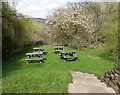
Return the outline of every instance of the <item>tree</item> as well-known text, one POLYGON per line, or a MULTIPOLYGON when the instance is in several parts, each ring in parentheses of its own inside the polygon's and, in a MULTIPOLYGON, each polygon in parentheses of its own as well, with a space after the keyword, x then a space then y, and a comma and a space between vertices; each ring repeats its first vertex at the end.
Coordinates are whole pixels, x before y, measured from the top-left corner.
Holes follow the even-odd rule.
POLYGON ((53 40, 59 43, 73 45, 75 45, 79 47, 89 47, 94 44, 96 43, 97 39, 96 35, 98 35, 100 28, 98 28, 99 21, 100 11, 100 5, 96 3, 90 2, 92 3, 83 2, 85 3, 81 2, 83 3, 71 3, 69 7, 60 9, 54 13, 54 15, 47 18, 47 22, 46 22, 49 26, 49 34, 53 40))

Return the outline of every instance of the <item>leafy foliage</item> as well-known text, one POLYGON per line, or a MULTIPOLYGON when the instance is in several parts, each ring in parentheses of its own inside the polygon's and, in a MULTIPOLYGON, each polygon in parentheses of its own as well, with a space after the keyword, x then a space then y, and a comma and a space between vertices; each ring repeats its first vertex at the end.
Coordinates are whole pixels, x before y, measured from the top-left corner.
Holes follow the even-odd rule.
POLYGON ((12 9, 7 2, 3 2, 2 5, 2 39, 3 47, 2 45, 3 49, 3 57, 7 57, 8 55, 13 53, 14 50, 23 48, 27 46, 27 47, 32 45, 32 42, 36 40, 35 37, 36 39, 36 37, 40 32, 42 28, 41 24, 33 20, 27 18, 21 14, 17 13, 16 10, 12 9))
POLYGON ((116 3, 106 3, 104 6, 103 10, 102 8, 102 13, 103 13, 105 14, 101 17, 103 21, 102 24, 102 29, 101 34, 103 38, 104 36, 104 45, 106 49, 116 49, 118 44, 118 4, 116 3))
MULTIPOLYGON (((80 3, 74 3, 70 4, 67 8, 63 8, 56 11, 53 16, 48 17, 46 22, 48 25, 48 36, 52 39, 53 39, 52 41, 57 43, 61 43, 68 46, 75 46, 80 48, 87 47, 91 47, 95 48, 97 47, 101 47, 107 51, 107 53, 113 53, 112 55, 114 55, 118 45, 118 7, 117 2, 104 2, 100 3, 90 2, 82 2, 80 3)), ((109 55, 111 54, 107 54, 109 55)))
POLYGON ((99 29, 98 25, 100 21, 99 22, 100 9, 99 4, 95 3, 72 3, 74 4, 70 4, 70 6, 64 9, 59 9, 53 16, 49 17, 48 18, 46 23, 50 26, 49 29, 49 35, 52 36, 51 38, 56 41, 60 43, 72 45, 75 45, 79 47, 84 47, 84 46, 88 47, 92 44, 96 44, 95 43, 97 39, 96 36, 98 33, 100 29, 99 29), (94 12, 94 16, 93 14, 94 12))

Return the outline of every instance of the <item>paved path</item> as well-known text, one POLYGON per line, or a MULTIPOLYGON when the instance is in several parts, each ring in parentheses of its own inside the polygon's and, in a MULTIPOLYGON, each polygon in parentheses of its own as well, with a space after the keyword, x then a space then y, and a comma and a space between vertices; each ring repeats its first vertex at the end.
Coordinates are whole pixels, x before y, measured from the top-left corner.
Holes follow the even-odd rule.
POLYGON ((70 83, 68 86, 68 93, 115 93, 115 92, 112 88, 108 87, 96 77, 92 74, 79 72, 73 72, 71 73, 73 78, 73 83, 70 83))

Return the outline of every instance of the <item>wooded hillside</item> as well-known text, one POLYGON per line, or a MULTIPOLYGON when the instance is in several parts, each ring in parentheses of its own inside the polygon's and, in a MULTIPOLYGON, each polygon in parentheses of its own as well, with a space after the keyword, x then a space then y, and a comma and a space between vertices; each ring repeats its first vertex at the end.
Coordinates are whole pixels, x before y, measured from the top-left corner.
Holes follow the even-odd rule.
MULTIPOLYGON (((19 13, 17 13, 15 9, 11 8, 7 2, 2 2, 2 40, 3 46, 2 44, 3 52, 3 58, 9 56, 7 55, 11 54, 17 50, 20 49, 31 46, 32 45, 34 41, 41 40, 42 40, 40 34, 43 28, 43 25, 39 23, 36 21, 30 19, 19 13), (39 39, 38 37, 39 34, 39 39)), ((42 34, 44 34, 43 32, 42 34)))

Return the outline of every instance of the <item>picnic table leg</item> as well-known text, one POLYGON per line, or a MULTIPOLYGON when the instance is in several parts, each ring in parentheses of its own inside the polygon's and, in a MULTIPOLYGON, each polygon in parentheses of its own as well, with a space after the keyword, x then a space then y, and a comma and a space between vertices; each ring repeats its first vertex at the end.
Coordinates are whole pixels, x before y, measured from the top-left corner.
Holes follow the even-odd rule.
POLYGON ((40 58, 42 58, 42 55, 40 55, 40 58))
POLYGON ((39 49, 42 51, 44 51, 44 49, 39 49))
POLYGON ((40 62, 41 64, 41 59, 40 62))
POLYGON ((67 62, 67 59, 64 60, 67 62))
POLYGON ((32 55, 32 57, 34 56, 36 55, 32 55))
POLYGON ((30 63, 30 60, 28 60, 27 63, 30 63))
POLYGON ((68 55, 73 56, 73 53, 71 53, 68 55))
POLYGON ((40 58, 40 55, 36 55, 36 56, 40 58))
POLYGON ((32 56, 28 55, 29 59, 30 59, 30 57, 32 56))
POLYGON ((27 61, 27 65, 29 62, 30 61, 27 61))
POLYGON ((37 52, 37 49, 35 49, 35 52, 37 52))
POLYGON ((44 61, 42 60, 40 60, 40 63, 44 61))
POLYGON ((45 55, 49 52, 45 52, 44 50, 43 54, 45 55))
POLYGON ((36 56, 40 57, 38 58, 42 58, 42 55, 40 54, 36 56))
POLYGON ((62 59, 62 52, 60 55, 62 59))

